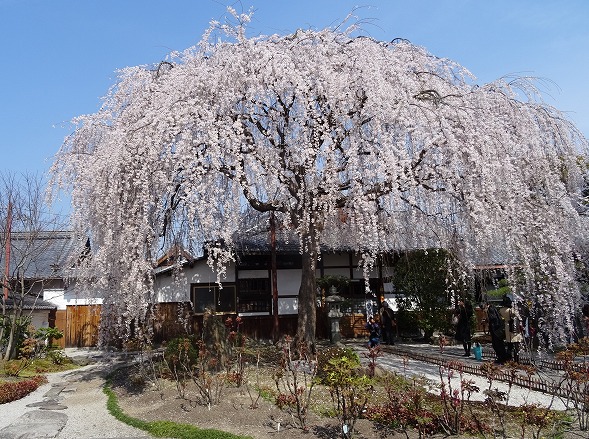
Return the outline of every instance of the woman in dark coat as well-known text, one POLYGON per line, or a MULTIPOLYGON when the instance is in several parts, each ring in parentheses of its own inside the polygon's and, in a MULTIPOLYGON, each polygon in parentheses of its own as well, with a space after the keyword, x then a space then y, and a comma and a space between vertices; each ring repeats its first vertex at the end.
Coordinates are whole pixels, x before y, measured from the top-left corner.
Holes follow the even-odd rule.
POLYGON ((509 360, 508 359, 505 343, 505 324, 497 308, 493 304, 487 303, 485 305, 485 310, 487 314, 487 319, 489 327, 489 332, 491 336, 492 345, 497 357, 496 363, 502 364, 509 360))
POLYGON ((458 318, 458 322, 456 326, 456 339, 462 342, 464 350, 463 356, 467 357, 471 355, 472 336, 471 329, 471 318, 473 314, 473 309, 469 302, 459 301, 455 313, 458 318))
POLYGON ((383 343, 387 344, 394 345, 395 335, 396 321, 395 317, 394 312, 386 301, 383 301, 381 307, 379 311, 380 315, 380 319, 382 327, 382 333, 383 343))

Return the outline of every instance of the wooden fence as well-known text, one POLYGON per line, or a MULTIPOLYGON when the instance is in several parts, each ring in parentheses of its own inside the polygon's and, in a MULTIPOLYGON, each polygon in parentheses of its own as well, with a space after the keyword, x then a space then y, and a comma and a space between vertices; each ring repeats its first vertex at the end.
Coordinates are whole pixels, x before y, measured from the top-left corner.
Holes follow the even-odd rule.
MULTIPOLYGON (((202 327, 203 319, 202 315, 192 313, 188 304, 174 303, 159 303, 155 310, 153 340, 156 344, 174 338, 190 334, 199 334, 202 327)), ((242 317, 239 331, 246 336, 255 339, 268 339, 272 337, 274 322, 273 316, 250 316, 242 317)), ((296 315, 280 315, 278 331, 280 335, 295 335, 298 319, 296 315)), ((318 311, 316 329, 316 337, 320 339, 328 337, 328 325, 325 313, 318 311)), ((221 314, 216 316, 224 322, 228 318, 235 318, 236 314, 221 314)))
MULTIPOLYGON (((64 333, 64 337, 53 342, 62 347, 91 347, 97 345, 101 305, 81 305, 79 306, 68 306, 66 310, 60 310, 56 311, 55 326, 64 333)), ((192 311, 189 304, 175 303, 159 303, 155 310, 153 328, 153 341, 157 344, 170 339, 191 334, 199 334, 202 327, 203 315, 195 315, 192 311)), ((251 316, 243 317, 240 332, 248 337, 256 339, 268 339, 272 337, 274 322, 273 316, 251 316)), ((282 315, 279 319, 279 336, 288 335, 295 336, 298 319, 296 315, 282 315)), ((320 309, 317 314, 316 335, 317 339, 325 339, 329 337, 326 312, 320 309)), ((229 317, 235 318, 236 314, 223 314, 216 316, 223 321, 229 317)))
POLYGON ((64 310, 58 310, 56 313, 55 326, 64 333, 64 337, 53 342, 62 347, 89 347, 96 346, 98 341, 98 330, 100 318, 100 305, 81 305, 79 306, 69 306, 64 310))

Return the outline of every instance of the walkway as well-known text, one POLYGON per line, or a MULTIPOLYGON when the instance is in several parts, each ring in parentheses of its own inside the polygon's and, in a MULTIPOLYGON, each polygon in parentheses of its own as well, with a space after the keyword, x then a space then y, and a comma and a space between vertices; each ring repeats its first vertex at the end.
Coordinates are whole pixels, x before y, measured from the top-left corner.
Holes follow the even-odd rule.
POLYGON ((106 409, 106 396, 102 390, 106 374, 123 361, 120 357, 94 351, 83 351, 67 349, 67 356, 74 357, 81 355, 88 356, 97 363, 85 366, 77 370, 48 374, 49 382, 24 398, 1 406, 0 427, 0 439, 31 439, 46 438, 85 439, 130 438, 143 439, 148 437, 145 432, 129 426, 116 420, 106 409))
POLYGON ((521 385, 514 385, 510 388, 507 382, 495 378, 490 385, 488 380, 480 369, 483 363, 472 357, 464 357, 462 346, 446 346, 442 353, 438 346, 426 344, 403 344, 389 346, 383 344, 382 349, 385 354, 376 360, 377 364, 388 370, 394 371, 407 377, 425 377, 434 387, 434 391, 439 392, 438 387, 443 379, 447 387, 449 382, 453 389, 460 389, 460 380, 471 380, 481 390, 471 396, 471 400, 481 401, 486 398, 483 392, 487 388, 496 389, 509 395, 508 405, 518 406, 528 403, 532 403, 558 410, 565 410, 568 404, 565 397, 560 396, 536 390, 550 388, 561 379, 561 372, 549 369, 542 369, 532 376, 531 384, 526 374, 521 374, 518 380, 521 385), (453 363, 452 373, 449 373, 448 363, 453 363), (442 374, 439 373, 442 365, 442 374), (458 372, 462 368, 462 374, 458 372))

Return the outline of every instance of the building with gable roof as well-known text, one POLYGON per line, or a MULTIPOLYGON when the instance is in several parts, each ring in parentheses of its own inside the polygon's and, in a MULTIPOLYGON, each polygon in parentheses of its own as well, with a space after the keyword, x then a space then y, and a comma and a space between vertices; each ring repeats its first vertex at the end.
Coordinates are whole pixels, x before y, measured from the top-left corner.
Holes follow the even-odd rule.
POLYGON ((64 337, 55 342, 63 346, 88 345, 95 344, 99 314, 99 309, 100 299, 89 299, 78 296, 67 277, 74 261, 88 251, 89 243, 76 239, 70 231, 42 231, 38 232, 12 232, 10 236, 10 262, 7 276, 11 287, 8 291, 8 296, 5 302, 5 314, 10 315, 17 308, 23 309, 23 316, 30 316, 32 325, 36 328, 43 327, 56 327, 64 333, 64 337), (79 322, 81 316, 90 316, 79 322))

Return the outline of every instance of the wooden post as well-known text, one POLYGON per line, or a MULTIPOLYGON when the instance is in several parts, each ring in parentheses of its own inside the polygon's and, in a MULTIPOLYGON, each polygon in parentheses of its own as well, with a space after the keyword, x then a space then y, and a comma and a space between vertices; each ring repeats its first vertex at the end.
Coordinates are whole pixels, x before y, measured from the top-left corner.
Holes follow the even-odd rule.
POLYGON ((273 210, 270 214, 270 232, 271 254, 271 272, 272 294, 272 302, 273 324, 272 335, 274 341, 278 341, 280 333, 279 327, 278 306, 277 270, 276 243, 276 224, 273 210))

